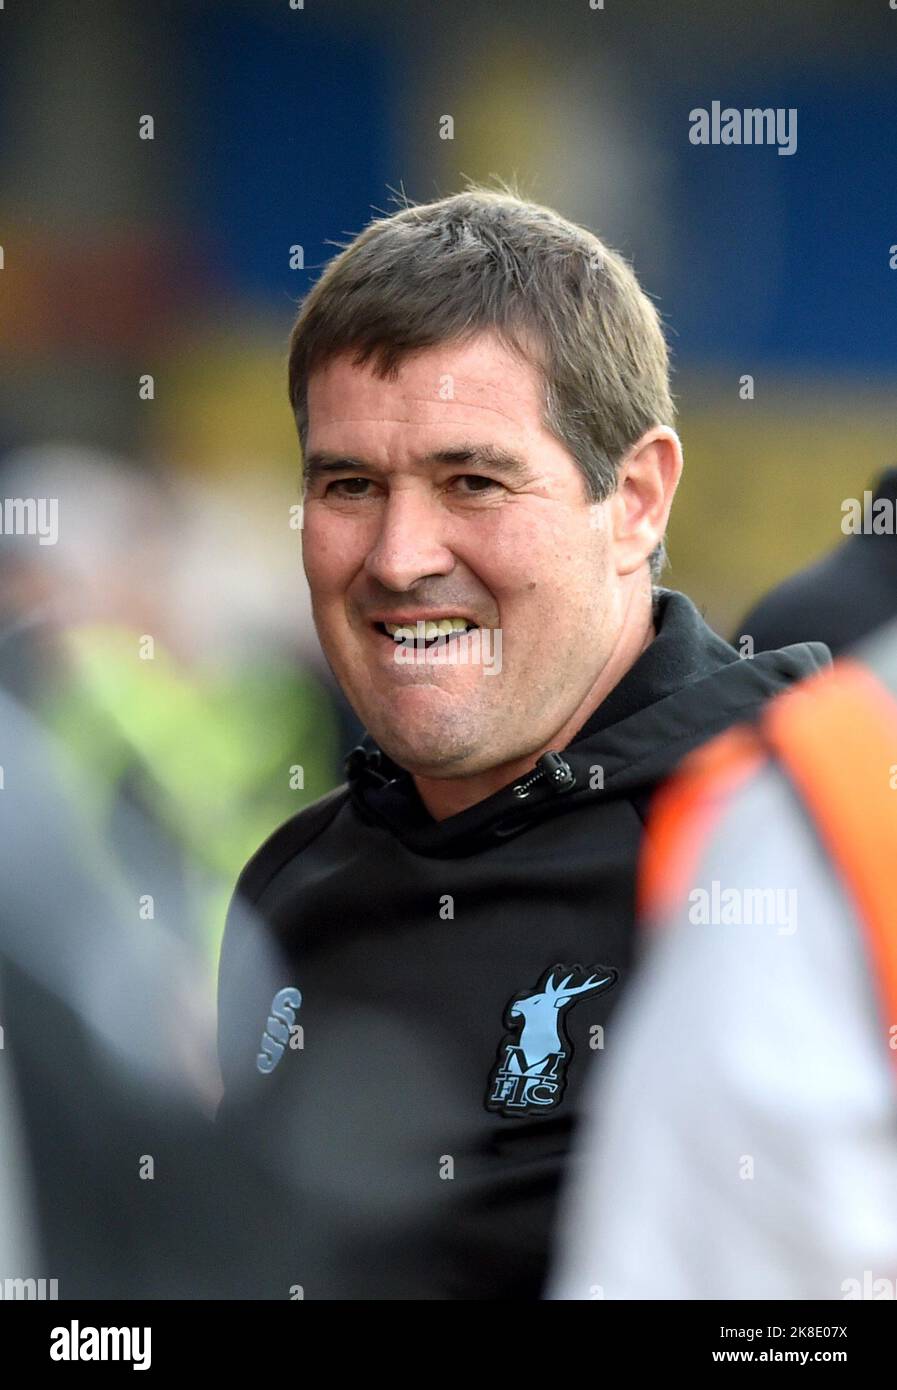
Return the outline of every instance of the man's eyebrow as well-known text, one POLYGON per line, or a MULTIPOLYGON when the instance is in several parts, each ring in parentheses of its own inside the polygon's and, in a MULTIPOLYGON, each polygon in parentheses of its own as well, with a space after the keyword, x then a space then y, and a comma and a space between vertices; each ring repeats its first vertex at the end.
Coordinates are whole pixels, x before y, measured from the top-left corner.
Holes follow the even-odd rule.
POLYGON ((371 471, 362 460, 346 456, 331 453, 324 451, 317 451, 304 456, 302 466, 303 478, 306 484, 320 476, 338 472, 343 473, 356 469, 360 472, 371 471))
MULTIPOLYGON (((470 443, 432 451, 420 457, 420 462, 459 466, 474 470, 479 467, 488 468, 493 472, 503 474, 509 481, 520 483, 530 476, 531 470, 524 458, 497 445, 470 443)), ((345 473, 357 470, 359 474, 378 473, 377 467, 359 458, 322 451, 316 451, 307 455, 304 461, 304 478, 307 483, 327 474, 345 473)))
POLYGON ((531 475, 531 468, 524 458, 506 449, 490 443, 480 444, 471 443, 432 452, 425 457, 429 461, 475 469, 479 467, 487 468, 492 472, 504 474, 509 481, 520 483, 531 475))

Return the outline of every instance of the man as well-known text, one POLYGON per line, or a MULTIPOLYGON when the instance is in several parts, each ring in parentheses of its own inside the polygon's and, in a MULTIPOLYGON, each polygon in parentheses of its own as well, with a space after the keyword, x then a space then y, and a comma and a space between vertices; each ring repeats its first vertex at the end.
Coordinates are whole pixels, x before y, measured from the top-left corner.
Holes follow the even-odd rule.
POLYGON ((768 704, 758 728, 732 730, 693 756, 659 799, 649 823, 643 878, 645 918, 662 926, 614 1027, 611 1059, 590 1099, 588 1121, 581 1127, 578 1180, 569 1187, 550 1295, 560 1299, 894 1299, 897 1295, 897 970, 893 873, 897 842, 897 622, 829 671, 768 704), (722 911, 705 910, 714 895, 722 911))
POLYGON ((897 615, 897 548, 894 537, 894 518, 897 507, 897 467, 886 470, 860 498, 846 499, 841 505, 841 523, 848 538, 819 561, 784 581, 752 608, 736 630, 735 642, 745 633, 752 637, 755 650, 762 651, 805 640, 820 640, 837 656, 897 615))
POLYGON ((303 305, 290 342, 290 392, 305 460, 303 557, 318 634, 331 668, 368 732, 347 761, 347 784, 289 822, 251 860, 237 886, 284 954, 274 996, 234 922, 226 927, 219 981, 219 1049, 225 1086, 220 1122, 253 1134, 294 1178, 303 1215, 283 1290, 299 1284, 306 1298, 537 1298, 542 1287, 555 1204, 584 1081, 631 960, 635 866, 646 805, 657 782, 684 753, 826 659, 825 648, 797 648, 741 662, 680 593, 652 589, 682 459, 669 389, 667 351, 657 314, 626 264, 587 231, 512 195, 476 189, 373 222, 327 269, 303 305))

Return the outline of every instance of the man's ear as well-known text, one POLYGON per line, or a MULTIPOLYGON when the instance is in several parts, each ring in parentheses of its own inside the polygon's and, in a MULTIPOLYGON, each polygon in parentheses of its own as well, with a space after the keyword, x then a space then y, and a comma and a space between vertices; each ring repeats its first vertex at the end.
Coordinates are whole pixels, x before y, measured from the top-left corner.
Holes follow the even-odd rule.
POLYGON ((666 426, 656 426, 646 432, 626 454, 618 467, 616 491, 611 498, 611 531, 616 572, 621 576, 636 572, 664 537, 673 499, 683 467, 681 443, 675 431, 666 426))

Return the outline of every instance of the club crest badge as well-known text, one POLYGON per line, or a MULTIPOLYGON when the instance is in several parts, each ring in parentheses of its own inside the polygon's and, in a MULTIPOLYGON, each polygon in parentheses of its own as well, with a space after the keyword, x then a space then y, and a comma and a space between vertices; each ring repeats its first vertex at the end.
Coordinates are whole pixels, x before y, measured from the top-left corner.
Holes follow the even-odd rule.
POLYGON ((511 1117, 544 1112, 560 1104, 566 1085, 567 1071, 572 1055, 572 1045, 565 1027, 566 1013, 570 1006, 585 996, 592 997, 611 988, 618 978, 618 972, 611 967, 593 967, 588 971, 578 966, 555 965, 548 970, 535 990, 521 991, 510 1000, 505 1012, 506 1035, 499 1046, 497 1062, 490 1076, 485 1103, 489 1111, 511 1117))

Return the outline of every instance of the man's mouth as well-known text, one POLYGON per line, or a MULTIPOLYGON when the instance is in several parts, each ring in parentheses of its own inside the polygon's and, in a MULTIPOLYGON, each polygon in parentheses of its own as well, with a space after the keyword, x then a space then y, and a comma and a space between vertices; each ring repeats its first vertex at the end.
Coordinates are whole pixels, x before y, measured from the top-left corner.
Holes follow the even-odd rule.
POLYGON ((413 643, 416 648, 426 649, 444 643, 449 643, 463 633, 477 631, 478 625, 466 618, 458 616, 446 616, 434 619, 402 620, 395 622, 375 622, 374 627, 382 635, 390 639, 395 647, 402 643, 413 643))

